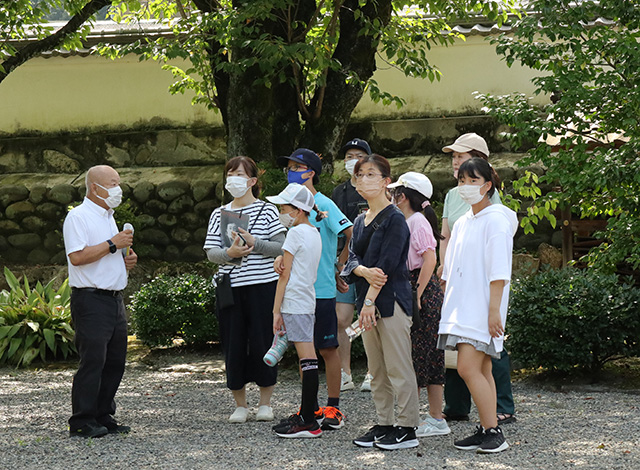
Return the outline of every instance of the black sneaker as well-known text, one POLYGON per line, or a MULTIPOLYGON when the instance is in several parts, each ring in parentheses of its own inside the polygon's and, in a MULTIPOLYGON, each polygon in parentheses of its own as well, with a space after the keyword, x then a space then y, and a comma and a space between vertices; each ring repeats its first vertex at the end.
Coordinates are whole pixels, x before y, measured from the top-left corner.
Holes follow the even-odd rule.
POLYGON ((481 444, 477 449, 476 453, 497 453, 506 450, 509 446, 499 426, 494 427, 496 428, 490 428, 485 430, 483 442, 481 444))
POLYGON ((305 423, 303 419, 300 416, 299 419, 293 421, 287 424, 286 423, 274 430, 279 437, 288 438, 314 438, 322 436, 322 431, 319 425, 315 419, 310 423, 305 423))
POLYGON ((373 446, 385 450, 393 450, 417 447, 419 444, 415 432, 415 428, 411 427, 395 426, 391 432, 390 432, 382 438, 375 441, 373 446))
POLYGON ((362 436, 351 441, 356 445, 362 447, 373 447, 374 443, 393 431, 393 426, 386 426, 376 425, 370 428, 368 432, 362 436))
POLYGON ((478 449, 484 440, 484 430, 482 426, 476 426, 476 433, 462 440, 454 441, 454 447, 461 450, 474 450, 478 449))
POLYGON ((100 425, 97 423, 88 423, 80 428, 70 429, 70 437, 98 438, 104 436, 108 433, 108 429, 104 426, 100 425))
MULTIPOLYGON (((292 424, 298 424, 302 419, 300 410, 298 413, 293 414, 287 417, 282 419, 278 424, 272 426, 272 430, 276 431, 287 428, 292 424)), ((314 414, 316 421, 319 425, 323 424, 324 415, 322 406, 319 409, 314 412, 314 414)))

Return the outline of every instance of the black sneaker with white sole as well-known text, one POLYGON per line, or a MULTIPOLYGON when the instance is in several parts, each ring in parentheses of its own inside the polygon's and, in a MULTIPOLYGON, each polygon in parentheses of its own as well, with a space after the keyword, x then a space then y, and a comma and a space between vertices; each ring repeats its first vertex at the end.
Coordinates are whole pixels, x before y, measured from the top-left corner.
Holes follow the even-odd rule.
POLYGON ((483 441, 477 449, 476 452, 479 453, 497 453, 506 450, 509 446, 502 432, 501 428, 498 426, 494 428, 486 429, 484 433, 484 437, 483 441))
POLYGON ((454 447, 461 450, 477 450, 484 441, 484 428, 481 426, 477 426, 474 434, 464 439, 460 440, 454 441, 454 447))
POLYGON ((394 450, 418 447, 419 443, 415 433, 415 428, 411 427, 395 426, 392 431, 382 438, 374 442, 374 447, 386 450, 394 450))
POLYGON ((362 447, 366 447, 368 448, 373 447, 374 443, 375 442, 383 438, 388 434, 392 432, 394 428, 393 426, 386 426, 376 425, 370 428, 368 432, 362 436, 351 441, 356 445, 362 447))

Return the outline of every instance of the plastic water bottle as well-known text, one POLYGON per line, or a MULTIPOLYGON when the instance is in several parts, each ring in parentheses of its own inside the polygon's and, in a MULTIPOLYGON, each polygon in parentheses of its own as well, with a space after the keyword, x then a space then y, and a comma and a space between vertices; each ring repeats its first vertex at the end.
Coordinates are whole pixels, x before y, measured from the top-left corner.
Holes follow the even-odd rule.
MULTIPOLYGON (((359 326, 359 319, 356 319, 350 326, 345 329, 345 332, 349 338, 350 342, 352 342, 362 334, 365 330, 365 328, 359 326)), ((376 306, 376 320, 380 319, 380 314, 376 306)))
POLYGON ((264 356, 263 359, 268 366, 273 367, 281 360, 284 354, 288 347, 288 341, 287 337, 286 332, 282 335, 278 333, 274 335, 274 339, 271 347, 264 356))

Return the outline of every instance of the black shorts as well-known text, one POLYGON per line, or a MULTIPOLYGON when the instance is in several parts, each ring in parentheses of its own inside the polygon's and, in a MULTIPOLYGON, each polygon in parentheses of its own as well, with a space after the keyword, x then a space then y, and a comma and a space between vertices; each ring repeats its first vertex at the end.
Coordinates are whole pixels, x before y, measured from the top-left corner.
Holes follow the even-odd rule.
POLYGON ((337 338, 338 327, 336 311, 336 298, 329 299, 316 299, 315 323, 314 334, 314 344, 317 349, 322 349, 338 347, 338 336, 337 338))

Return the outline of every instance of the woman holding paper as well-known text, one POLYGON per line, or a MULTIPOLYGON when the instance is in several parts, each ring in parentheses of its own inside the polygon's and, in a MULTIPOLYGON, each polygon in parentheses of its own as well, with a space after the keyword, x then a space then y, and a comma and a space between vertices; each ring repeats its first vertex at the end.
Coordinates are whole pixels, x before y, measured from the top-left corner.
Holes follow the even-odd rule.
POLYGON ((219 265, 217 296, 217 312, 225 360, 228 388, 232 391, 237 407, 229 419, 233 423, 245 423, 250 415, 246 396, 246 384, 254 381, 260 388, 260 399, 256 421, 270 421, 274 418, 270 402, 277 375, 277 367, 269 367, 263 361, 263 356, 271 346, 273 317, 272 308, 278 276, 273 270, 273 263, 276 256, 281 255, 286 229, 280 222, 277 208, 272 204, 259 200, 258 169, 254 161, 249 157, 237 156, 228 161, 224 170, 226 181, 225 189, 234 197, 230 203, 214 210, 211 216, 204 248, 210 261, 219 265), (229 232, 232 239, 227 241, 227 225, 234 223, 238 228, 229 232))

